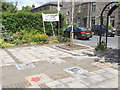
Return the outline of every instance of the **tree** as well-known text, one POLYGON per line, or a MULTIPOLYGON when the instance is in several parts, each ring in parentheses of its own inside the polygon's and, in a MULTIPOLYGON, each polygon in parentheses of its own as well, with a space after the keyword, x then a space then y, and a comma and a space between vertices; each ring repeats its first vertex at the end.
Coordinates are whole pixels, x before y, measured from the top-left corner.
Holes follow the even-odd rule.
POLYGON ((21 12, 21 11, 24 12, 31 12, 29 11, 33 8, 30 6, 24 6, 21 8, 23 9, 18 11, 21 12))
POLYGON ((2 12, 9 12, 14 13, 12 12, 17 12, 17 7, 18 1, 17 3, 16 1, 14 6, 12 2, 11 3, 7 2, 2 2, 2 12))

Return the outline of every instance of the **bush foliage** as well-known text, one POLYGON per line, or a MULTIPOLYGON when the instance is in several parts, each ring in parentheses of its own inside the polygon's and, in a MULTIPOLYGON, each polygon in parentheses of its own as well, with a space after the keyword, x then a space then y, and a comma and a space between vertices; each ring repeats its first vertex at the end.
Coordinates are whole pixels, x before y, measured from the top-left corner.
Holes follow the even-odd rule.
MULTIPOLYGON (((15 33, 20 31, 21 30, 28 30, 28 31, 32 29, 34 29, 38 30, 38 32, 42 33, 44 32, 43 27, 42 13, 58 13, 55 11, 43 11, 45 12, 33 13, 29 12, 25 12, 9 13, 2 13, 2 17, 3 17, 2 23, 4 26, 7 33, 8 34, 12 35, 12 33, 15 33)), ((48 35, 52 35, 52 28, 50 22, 45 22, 45 26, 46 32, 48 35)), ((57 22, 52 22, 54 27, 53 27, 56 35, 57 33, 57 22)), ((64 17, 61 13, 61 22, 62 20, 61 24, 63 28, 65 24, 64 17)))
POLYGON ((103 40, 101 43, 101 46, 99 43, 95 49, 97 51, 106 51, 106 44, 103 40))
POLYGON ((47 43, 48 39, 48 35, 44 34, 46 33, 41 34, 36 31, 38 30, 33 30, 33 29, 30 31, 20 30, 20 32, 17 32, 12 35, 13 39, 13 43, 16 44, 30 43, 47 43))

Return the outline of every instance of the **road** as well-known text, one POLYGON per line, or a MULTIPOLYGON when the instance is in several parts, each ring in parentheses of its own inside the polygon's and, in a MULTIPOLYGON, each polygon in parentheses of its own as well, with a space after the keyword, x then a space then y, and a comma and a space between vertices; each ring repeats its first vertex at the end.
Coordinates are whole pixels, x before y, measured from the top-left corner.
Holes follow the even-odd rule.
MULTIPOLYGON (((95 36, 95 34, 91 39, 87 40, 78 40, 78 39, 74 41, 78 41, 76 42, 87 45, 94 47, 96 47, 96 46, 99 41, 99 36, 95 36)), ((118 50, 118 38, 120 38, 120 36, 116 36, 114 37, 108 37, 108 47, 110 47, 114 49, 116 49, 117 48, 118 50)), ((106 39, 107 38, 103 36, 102 39, 103 40, 105 41, 106 39)))

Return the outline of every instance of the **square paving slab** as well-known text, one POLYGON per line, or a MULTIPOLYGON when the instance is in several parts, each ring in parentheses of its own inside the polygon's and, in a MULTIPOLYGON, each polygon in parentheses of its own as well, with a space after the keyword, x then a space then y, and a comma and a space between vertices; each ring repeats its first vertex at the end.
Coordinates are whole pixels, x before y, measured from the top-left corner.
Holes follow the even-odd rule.
POLYGON ((29 76, 25 78, 27 81, 31 83, 31 85, 38 85, 48 82, 52 81, 52 79, 47 75, 43 73, 42 74, 32 75, 34 76, 29 76))
POLYGON ((90 64, 92 64, 92 65, 102 68, 107 68, 113 66, 109 63, 105 63, 95 62, 90 64))
POLYGON ((78 67, 72 67, 64 69, 64 70, 70 74, 74 74, 72 75, 77 74, 82 74, 88 72, 88 71, 82 68, 78 67))
POLYGON ((47 61, 52 64, 57 63, 64 63, 65 61, 58 58, 55 58, 51 59, 51 58, 48 60, 47 61))
POLYGON ((66 85, 57 80, 52 82, 46 83, 46 85, 50 88, 68 88, 66 85))
POLYGON ((19 70, 24 70, 32 68, 36 67, 35 66, 35 65, 31 63, 26 63, 22 64, 16 64, 16 68, 19 70))

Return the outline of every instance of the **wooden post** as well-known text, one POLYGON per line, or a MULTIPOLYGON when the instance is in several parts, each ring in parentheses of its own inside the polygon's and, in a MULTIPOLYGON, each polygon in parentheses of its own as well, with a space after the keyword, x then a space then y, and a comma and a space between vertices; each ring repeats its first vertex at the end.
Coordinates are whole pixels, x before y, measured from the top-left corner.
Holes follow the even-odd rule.
POLYGON ((50 21, 52 29, 53 37, 55 37, 55 33, 54 33, 52 21, 51 23, 50 21))
POLYGON ((46 33, 45 28, 45 24, 43 20, 43 25, 44 33, 46 33))

